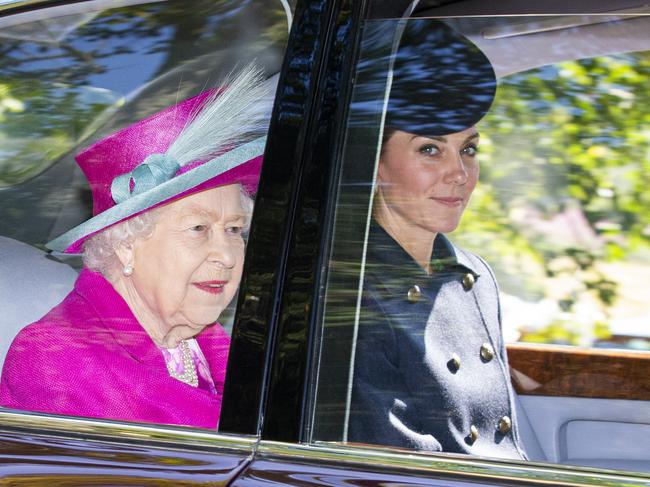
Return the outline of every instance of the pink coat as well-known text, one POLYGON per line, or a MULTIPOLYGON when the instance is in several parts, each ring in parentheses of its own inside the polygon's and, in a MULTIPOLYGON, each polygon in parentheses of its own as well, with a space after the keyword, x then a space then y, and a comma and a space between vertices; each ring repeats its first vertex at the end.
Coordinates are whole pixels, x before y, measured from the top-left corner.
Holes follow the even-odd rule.
POLYGON ((10 408, 67 415, 212 428, 217 428, 220 411, 230 339, 219 323, 206 328, 196 338, 208 363, 217 393, 193 387, 170 377, 162 354, 135 318, 126 303, 107 280, 97 273, 83 269, 69 295, 40 320, 24 328, 14 340, 6 358, 0 383, 0 405, 10 408))

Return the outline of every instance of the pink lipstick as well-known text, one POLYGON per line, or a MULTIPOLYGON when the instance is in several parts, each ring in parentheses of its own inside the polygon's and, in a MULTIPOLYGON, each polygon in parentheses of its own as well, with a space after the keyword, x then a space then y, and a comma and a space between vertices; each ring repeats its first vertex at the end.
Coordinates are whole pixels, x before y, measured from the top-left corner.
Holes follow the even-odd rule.
POLYGON ((446 206, 455 207, 461 206, 463 202, 463 199, 459 197, 432 197, 431 199, 438 203, 446 206))
POLYGON ((224 288, 228 281, 222 281, 213 280, 209 281, 196 282, 192 283, 194 286, 201 290, 211 294, 219 294, 223 292, 224 288))

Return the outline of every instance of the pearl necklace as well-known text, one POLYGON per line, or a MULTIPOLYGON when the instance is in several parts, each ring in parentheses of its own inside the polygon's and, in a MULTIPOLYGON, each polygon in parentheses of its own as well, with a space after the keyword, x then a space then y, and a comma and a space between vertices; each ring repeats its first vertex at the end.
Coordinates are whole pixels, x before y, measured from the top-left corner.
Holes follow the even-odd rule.
POLYGON ((167 368, 170 376, 193 387, 198 387, 198 378, 196 369, 192 355, 186 340, 182 340, 179 345, 181 351, 183 363, 183 368, 184 372, 180 374, 176 372, 171 364, 167 362, 167 368))

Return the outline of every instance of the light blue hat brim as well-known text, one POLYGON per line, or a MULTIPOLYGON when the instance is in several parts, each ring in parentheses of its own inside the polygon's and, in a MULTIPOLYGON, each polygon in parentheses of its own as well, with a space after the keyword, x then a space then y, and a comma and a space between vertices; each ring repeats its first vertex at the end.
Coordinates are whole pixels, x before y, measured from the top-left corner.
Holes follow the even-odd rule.
POLYGON ((84 222, 46 244, 49 249, 59 252, 64 252, 75 243, 110 226, 162 203, 228 171, 237 167, 263 154, 266 141, 266 137, 261 137, 250 142, 237 147, 222 155, 171 179, 143 193, 135 195, 125 201, 110 208, 84 222))

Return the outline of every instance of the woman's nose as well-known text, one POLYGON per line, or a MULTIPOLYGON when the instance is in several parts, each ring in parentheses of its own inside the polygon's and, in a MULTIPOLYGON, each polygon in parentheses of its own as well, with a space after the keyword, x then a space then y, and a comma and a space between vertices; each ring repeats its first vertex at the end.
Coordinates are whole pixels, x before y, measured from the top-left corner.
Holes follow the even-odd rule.
POLYGON ((457 185, 464 185, 468 179, 468 172, 462 157, 460 154, 453 154, 448 158, 445 176, 445 182, 457 185))
POLYGON ((209 261, 217 264, 222 267, 231 268, 235 265, 236 259, 236 251, 230 243, 227 238, 224 237, 220 238, 211 238, 211 248, 208 257, 209 261))

